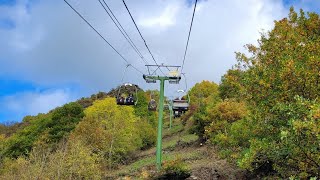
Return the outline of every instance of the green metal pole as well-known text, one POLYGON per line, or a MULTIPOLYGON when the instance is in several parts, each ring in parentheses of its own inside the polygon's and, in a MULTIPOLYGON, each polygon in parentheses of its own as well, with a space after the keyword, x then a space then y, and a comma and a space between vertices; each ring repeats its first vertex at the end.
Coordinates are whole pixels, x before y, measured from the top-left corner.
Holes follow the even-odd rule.
POLYGON ((159 115, 158 122, 158 131, 157 140, 156 157, 156 162, 158 172, 160 169, 161 171, 162 155, 162 134, 163 118, 164 96, 164 86, 165 78, 163 78, 159 77, 160 83, 160 93, 159 108, 159 112, 158 117, 159 115))
POLYGON ((169 105, 170 119, 170 130, 172 126, 172 118, 173 114, 172 111, 172 107, 173 106, 169 105))

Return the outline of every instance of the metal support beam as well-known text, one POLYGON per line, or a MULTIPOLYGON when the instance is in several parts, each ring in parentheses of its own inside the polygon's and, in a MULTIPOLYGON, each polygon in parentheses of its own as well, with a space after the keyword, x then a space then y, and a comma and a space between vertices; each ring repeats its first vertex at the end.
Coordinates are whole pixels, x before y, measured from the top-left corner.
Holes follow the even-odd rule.
POLYGON ((169 114, 170 120, 170 127, 169 127, 171 130, 172 126, 172 120, 173 114, 172 103, 170 102, 168 106, 169 106, 169 110, 170 116, 169 114))
POLYGON ((160 83, 160 92, 159 107, 159 111, 158 116, 159 114, 158 123, 158 132, 157 139, 156 156, 156 162, 158 172, 160 169, 161 171, 162 159, 162 132, 163 120, 163 116, 164 98, 164 90, 165 78, 163 78, 159 77, 160 83))
MULTIPOLYGON (((161 81, 160 82, 160 93, 159 104, 158 123, 157 138, 156 157, 156 162, 157 170, 159 171, 161 170, 162 162, 162 137, 163 119, 164 99, 164 87, 166 79, 170 84, 170 81, 174 81, 178 84, 181 79, 181 77, 179 74, 173 73, 169 74, 168 76, 158 76, 151 74, 153 75, 143 75, 143 77, 146 81, 148 83, 154 82, 157 80, 161 81)), ((171 126, 171 115, 170 117, 170 128, 171 126)), ((159 66, 158 64, 158 68, 163 66, 164 65, 159 66)), ((176 66, 177 69, 180 66, 176 66)), ((164 66, 167 67, 171 67, 169 66, 164 66)))

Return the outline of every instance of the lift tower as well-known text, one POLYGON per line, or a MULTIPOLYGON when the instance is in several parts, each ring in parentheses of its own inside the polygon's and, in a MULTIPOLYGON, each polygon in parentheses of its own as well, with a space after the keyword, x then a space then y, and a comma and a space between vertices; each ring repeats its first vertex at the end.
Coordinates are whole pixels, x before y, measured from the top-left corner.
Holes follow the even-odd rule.
POLYGON ((161 81, 160 82, 160 90, 159 107, 158 112, 159 110, 158 117, 158 124, 157 137, 156 158, 156 162, 157 170, 161 170, 162 158, 162 134, 163 118, 164 98, 164 85, 166 80, 171 84, 178 84, 181 79, 180 73, 179 72, 179 68, 182 66, 171 66, 165 65, 161 64, 163 65, 145 65, 148 69, 148 75, 143 75, 143 77, 147 83, 156 83, 157 80, 161 81), (169 71, 168 75, 163 74, 163 76, 156 75, 156 71, 159 69, 162 70, 159 68, 165 68, 169 70, 169 71), (151 70, 151 66, 156 68, 155 70, 151 70))

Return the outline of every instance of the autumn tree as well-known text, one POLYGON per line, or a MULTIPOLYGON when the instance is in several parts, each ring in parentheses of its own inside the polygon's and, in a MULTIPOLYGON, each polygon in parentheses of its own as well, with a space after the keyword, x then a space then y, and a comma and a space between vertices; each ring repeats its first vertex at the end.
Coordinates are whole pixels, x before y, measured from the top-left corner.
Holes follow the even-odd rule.
POLYGON ((84 117, 83 108, 80 104, 72 102, 65 105, 61 107, 55 109, 52 114, 52 119, 50 123, 48 125, 49 130, 48 133, 48 141, 55 142, 57 142, 63 137, 73 130, 78 123, 84 117))
POLYGON ((218 90, 218 86, 216 83, 208 81, 202 81, 201 83, 197 83, 190 89, 189 94, 191 101, 191 105, 199 106, 204 105, 213 100, 217 99, 219 91, 218 90))
POLYGON ((247 45, 247 48, 252 56, 248 57, 241 53, 237 53, 237 57, 239 61, 239 65, 246 70, 246 74, 243 80, 247 94, 253 103, 266 107, 272 107, 275 103, 282 102, 288 102, 292 101, 296 95, 309 99, 315 99, 319 97, 320 87, 319 80, 320 82, 320 32, 319 28, 320 24, 319 14, 310 13, 306 16, 302 9, 299 16, 291 7, 289 18, 285 18, 279 21, 276 21, 274 29, 267 34, 263 34, 259 42, 259 46, 247 45))
POLYGON ((60 142, 56 150, 48 149, 41 147, 34 147, 30 153, 28 157, 24 156, 20 156, 16 159, 6 158, 1 165, 0 174, 0 179, 101 179, 102 175, 102 171, 99 164, 100 158, 98 155, 92 153, 91 149, 80 141, 72 139, 72 140, 60 142))
POLYGON ((202 81, 201 83, 197 83, 195 86, 190 89, 189 93, 191 101, 191 108, 192 108, 196 109, 191 111, 187 113, 193 113, 193 125, 191 129, 190 130, 191 133, 196 133, 202 140, 205 131, 205 127, 209 125, 212 121, 208 116, 207 109, 213 107, 217 103, 220 101, 218 87, 218 85, 213 82, 207 81, 202 81))
POLYGON ((100 154, 107 159, 108 163, 108 167, 111 168, 122 160, 131 152, 142 146, 142 142, 137 124, 139 120, 134 114, 134 108, 127 106, 118 106, 116 103, 114 98, 107 98, 103 100, 98 100, 94 102, 92 106, 91 106, 85 110, 85 116, 82 122, 80 122, 75 131, 73 135, 77 138, 81 139, 84 143, 92 148, 93 152, 100 154))
POLYGON ((21 155, 27 155, 31 150, 33 146, 35 141, 39 138, 40 134, 44 132, 48 126, 48 125, 51 120, 51 114, 39 114, 36 116, 32 116, 34 117, 28 116, 28 120, 30 124, 11 136, 5 140, 4 148, 1 150, 1 154, 6 157, 10 157, 15 158, 19 157, 21 155))
MULTIPOLYGON (((157 112, 149 111, 148 108, 148 104, 150 100, 150 95, 151 91, 149 91, 145 92, 141 90, 142 91, 138 91, 137 96, 138 102, 136 106, 134 106, 134 114, 142 119, 147 121, 148 123, 154 127, 156 127, 157 123, 157 112)), ((155 96, 154 98, 156 98, 155 96)))
POLYGON ((221 81, 219 85, 219 94, 222 99, 236 99, 241 100, 241 97, 243 97, 243 91, 244 91, 242 83, 243 83, 243 80, 242 79, 244 75, 244 71, 243 71, 239 69, 229 69, 226 74, 221 77, 221 81))
MULTIPOLYGON (((242 98, 247 102, 251 113, 249 117, 243 119, 233 123, 232 122, 230 134, 223 134, 225 138, 219 138, 225 142, 229 142, 230 147, 241 147, 241 152, 233 156, 237 161, 239 166, 254 171, 262 171, 266 173, 276 173, 284 178, 290 177, 307 178, 315 176, 319 176, 320 160, 319 148, 320 140, 318 137, 319 131, 319 122, 313 113, 319 111, 319 104, 320 86, 319 82, 320 76, 320 19, 318 14, 314 13, 305 13, 301 10, 299 15, 291 7, 289 17, 276 22, 274 27, 269 33, 262 33, 258 46, 252 45, 247 45, 250 56, 240 53, 235 54, 238 60, 238 71, 242 72, 240 83, 243 90, 242 98), (237 135, 246 139, 246 142, 238 138, 237 135)), ((235 86, 235 90, 239 89, 235 86)))
POLYGON ((6 139, 4 148, 0 152, 5 156, 16 158, 22 155, 27 155, 31 152, 32 148, 35 144, 40 143, 44 144, 48 147, 55 144, 68 135, 75 127, 78 122, 82 119, 83 115, 83 108, 77 103, 70 103, 55 109, 50 113, 46 114, 39 114, 36 116, 27 116, 24 120, 25 123, 28 123, 28 125, 19 130, 13 135, 6 139))

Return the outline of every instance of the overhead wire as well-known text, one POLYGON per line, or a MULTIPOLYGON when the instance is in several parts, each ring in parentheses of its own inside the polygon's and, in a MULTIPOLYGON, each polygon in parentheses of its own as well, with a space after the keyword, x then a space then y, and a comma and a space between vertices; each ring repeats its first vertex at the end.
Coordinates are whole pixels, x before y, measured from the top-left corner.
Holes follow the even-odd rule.
MULTIPOLYGON (((146 41, 142 35, 142 34, 139 29, 131 13, 126 4, 124 0, 122 0, 124 5, 132 20, 136 28, 140 35, 140 36, 144 42, 145 45, 148 51, 156 65, 159 66, 150 50, 146 42, 146 41)), ((161 71, 161 67, 159 70, 164 74, 162 70, 161 71)))
POLYGON ((188 48, 190 36, 192 28, 194 17, 197 4, 197 1, 199 0, 195 0, 195 3, 192 17, 189 31, 188 36, 187 42, 184 54, 183 62, 181 68, 181 72, 182 72, 184 67, 186 55, 188 48))
POLYGON ((144 62, 146 64, 148 64, 144 57, 135 44, 130 37, 121 24, 117 18, 112 11, 108 4, 103 0, 104 6, 101 1, 102 0, 98 0, 101 5, 110 18, 121 33, 127 41, 144 62), (107 10, 106 8, 107 6, 107 10))
MULTIPOLYGON (((64 1, 75 13, 93 29, 107 44, 127 63, 127 65, 130 64, 128 60, 125 58, 124 57, 124 56, 120 54, 118 50, 114 49, 116 48, 110 44, 101 34, 101 33, 98 32, 84 17, 69 3, 65 0, 64 1)), ((142 74, 145 74, 137 68, 135 66, 131 65, 131 67, 135 69, 137 71, 142 74)))

